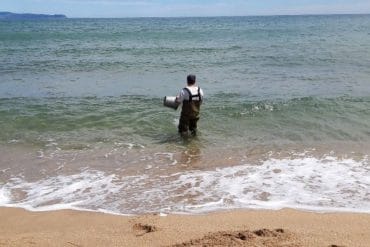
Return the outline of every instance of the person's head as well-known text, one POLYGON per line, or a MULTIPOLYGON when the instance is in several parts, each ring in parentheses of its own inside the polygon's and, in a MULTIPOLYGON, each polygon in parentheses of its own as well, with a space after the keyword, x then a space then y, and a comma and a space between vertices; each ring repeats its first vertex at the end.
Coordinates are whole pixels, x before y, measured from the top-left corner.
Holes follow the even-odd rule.
POLYGON ((191 74, 187 76, 187 83, 190 87, 190 85, 194 85, 196 82, 196 76, 192 74, 191 74))

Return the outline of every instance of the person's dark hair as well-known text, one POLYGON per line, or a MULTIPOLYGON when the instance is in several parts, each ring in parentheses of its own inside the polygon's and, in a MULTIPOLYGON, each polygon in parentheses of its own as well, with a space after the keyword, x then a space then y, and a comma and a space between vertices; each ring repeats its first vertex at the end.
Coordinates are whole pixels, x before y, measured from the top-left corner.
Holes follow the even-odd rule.
POLYGON ((196 80, 196 76, 191 74, 187 76, 187 82, 190 86, 191 85, 195 84, 196 80))

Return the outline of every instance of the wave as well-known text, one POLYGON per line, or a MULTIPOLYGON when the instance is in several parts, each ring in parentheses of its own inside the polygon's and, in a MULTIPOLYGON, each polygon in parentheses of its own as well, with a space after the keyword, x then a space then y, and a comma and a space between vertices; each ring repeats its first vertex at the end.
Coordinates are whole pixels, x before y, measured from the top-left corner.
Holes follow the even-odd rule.
POLYGON ((318 158, 311 157, 303 154, 299 157, 282 159, 271 158, 265 161, 260 165, 250 164, 220 168, 212 170, 196 170, 157 175, 148 173, 131 176, 99 171, 86 168, 75 174, 44 178, 37 181, 27 181, 19 175, 0 185, 0 206, 22 207, 27 209, 39 211, 61 209, 73 209, 103 211, 119 214, 139 214, 152 212, 173 213, 190 213, 194 214, 218 210, 238 209, 273 209, 290 208, 326 212, 359 212, 370 213, 370 196, 368 192, 370 187, 370 172, 367 157, 357 161, 349 158, 342 159, 328 155, 318 158))
MULTIPOLYGON (((218 142, 224 139, 241 138, 245 140, 240 143, 273 141, 282 142, 290 141, 303 143, 313 141, 367 141, 370 134, 370 97, 346 97, 328 98, 306 97, 287 100, 270 100, 248 101, 246 96, 235 94, 217 94, 208 96, 202 108, 201 129, 204 138, 218 142)), ((4 131, 0 135, 0 139, 6 142, 10 140, 22 138, 37 142, 50 137, 40 137, 50 135, 62 138, 61 144, 69 138, 73 140, 82 135, 89 139, 93 143, 95 139, 101 139, 104 135, 112 139, 117 132, 126 137, 135 136, 157 138, 160 133, 165 136, 169 133, 175 131, 172 120, 167 122, 166 119, 173 119, 180 114, 163 107, 162 99, 145 96, 133 96, 115 97, 51 98, 32 99, 22 98, 0 99, 0 126, 4 131)))

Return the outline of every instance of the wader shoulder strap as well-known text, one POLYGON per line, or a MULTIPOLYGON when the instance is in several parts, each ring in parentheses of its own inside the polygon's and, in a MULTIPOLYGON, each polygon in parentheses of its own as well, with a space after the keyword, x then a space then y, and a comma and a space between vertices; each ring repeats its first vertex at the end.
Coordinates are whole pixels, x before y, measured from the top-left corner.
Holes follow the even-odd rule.
POLYGON ((187 92, 189 96, 189 102, 193 101, 192 100, 192 95, 191 91, 187 88, 186 87, 182 89, 186 90, 184 91, 188 91, 187 92))
POLYGON ((184 88, 185 92, 186 90, 189 96, 189 102, 190 102, 194 99, 192 98, 196 98, 198 97, 200 102, 201 100, 202 102, 202 98, 200 92, 200 87, 198 87, 198 91, 196 95, 192 95, 191 91, 187 88, 184 88))

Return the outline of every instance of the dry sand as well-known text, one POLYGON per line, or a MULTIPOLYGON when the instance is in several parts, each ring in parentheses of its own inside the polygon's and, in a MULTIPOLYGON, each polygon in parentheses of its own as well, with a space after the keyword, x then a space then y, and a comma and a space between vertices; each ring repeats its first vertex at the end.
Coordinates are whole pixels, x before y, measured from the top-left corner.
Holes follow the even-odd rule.
POLYGON ((297 211, 288 209, 277 211, 260 211, 246 210, 214 213, 205 215, 169 215, 164 217, 157 215, 146 215, 129 217, 87 212, 67 210, 47 212, 31 212, 20 209, 10 208, 0 208, 0 246, 131 246, 316 246, 325 246, 370 247, 370 214, 327 213, 323 214, 297 211))

